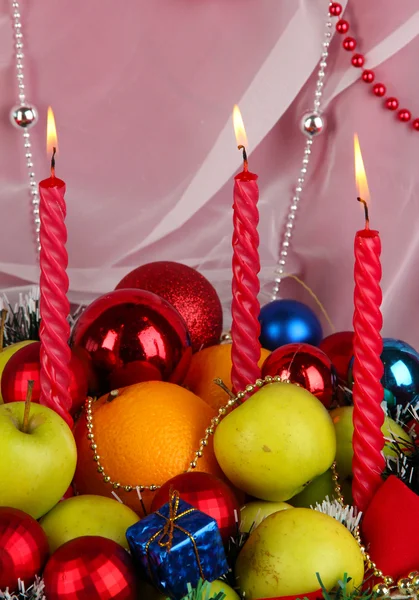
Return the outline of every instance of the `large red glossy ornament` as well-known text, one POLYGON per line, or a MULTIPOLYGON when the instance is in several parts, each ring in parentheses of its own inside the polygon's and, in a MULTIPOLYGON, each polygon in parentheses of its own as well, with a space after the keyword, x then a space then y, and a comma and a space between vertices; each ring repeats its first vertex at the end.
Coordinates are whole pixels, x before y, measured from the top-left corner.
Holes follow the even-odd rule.
POLYGON ((319 399, 326 408, 330 407, 332 403, 335 391, 335 377, 331 361, 319 348, 303 343, 295 343, 282 346, 273 351, 267 358, 262 367, 262 377, 271 376, 279 376, 283 379, 299 385, 309 391, 319 399))
POLYGON ((91 359, 91 364, 96 373, 99 389, 90 391, 97 393, 102 393, 139 382, 153 380, 161 380, 180 383, 185 375, 189 365, 192 352, 187 327, 179 313, 165 300, 153 293, 138 289, 120 289, 101 296, 86 308, 77 321, 72 333, 71 344, 77 350, 84 349, 91 359))
POLYGON ((222 332, 223 316, 221 304, 216 291, 209 281, 195 269, 177 262, 165 261, 159 261, 140 266, 129 273, 119 283, 115 289, 132 288, 140 288, 154 293, 162 297, 175 307, 185 321, 191 337, 192 348, 194 352, 204 348, 218 343, 222 332))
POLYGON ((128 553, 118 544, 112 540, 97 536, 84 536, 69 541, 56 550, 46 565, 43 575, 45 586, 45 595, 48 600, 135 600, 137 596, 137 583, 133 563, 128 553))
POLYGON ((240 504, 233 491, 227 484, 213 475, 201 472, 191 472, 178 475, 166 482, 156 493, 152 501, 151 510, 156 511, 170 500, 170 489, 179 491, 180 498, 198 510, 208 515, 216 520, 223 541, 227 542, 236 531, 239 524, 240 504))
POLYGON ((346 382, 349 367, 353 354, 353 343, 354 333, 351 331, 343 331, 341 332, 337 332, 323 339, 319 346, 319 347, 330 359, 336 371, 338 376, 342 381, 346 382))
MULTIPOLYGON (((39 403, 40 395, 40 352, 41 342, 34 342, 20 349, 8 360, 2 374, 1 381, 1 388, 3 399, 5 403, 18 401, 25 401, 27 391, 28 381, 33 379, 34 383, 32 394, 32 402, 39 403)), ((74 415, 81 407, 86 399, 88 388, 87 373, 82 362, 79 357, 72 352, 70 366, 70 394, 72 401, 71 414, 74 415)))
POLYGON ((40 575, 48 556, 48 541, 44 531, 37 521, 24 512, 17 509, 6 507, 0 507, 0 590, 4 590, 8 587, 10 592, 17 590, 19 577, 28 588, 33 582, 36 575, 40 575))

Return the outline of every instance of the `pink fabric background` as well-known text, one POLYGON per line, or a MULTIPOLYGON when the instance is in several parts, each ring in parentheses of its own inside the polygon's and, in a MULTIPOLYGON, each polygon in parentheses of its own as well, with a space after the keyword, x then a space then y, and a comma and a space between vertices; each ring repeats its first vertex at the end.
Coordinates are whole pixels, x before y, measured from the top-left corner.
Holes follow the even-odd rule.
MULTIPOLYGON (((70 295, 72 302, 86 301, 113 288, 123 275, 138 264, 155 260, 174 259, 198 268, 213 282, 220 294, 228 319, 230 291, 232 177, 240 166, 240 153, 236 150, 230 117, 233 104, 239 102, 248 132, 251 169, 260 175, 262 302, 267 301, 283 223, 302 158, 304 139, 297 126, 301 116, 312 104, 314 79, 320 52, 328 0, 130 0, 69 0, 33 2, 22 0, 28 96, 38 108, 42 118, 33 133, 35 171, 40 179, 48 175, 48 161, 45 151, 45 114, 50 103, 55 111, 59 136, 58 175, 67 181, 70 295)), ((382 232, 385 333, 419 346, 417 228, 419 197, 419 134, 394 121, 394 116, 380 108, 380 101, 370 95, 349 62, 349 55, 338 47, 341 37, 332 43, 324 106, 328 132, 316 141, 293 240, 289 270, 300 275, 321 299, 338 329, 351 327, 353 283, 353 240, 356 229, 363 227, 362 209, 356 203, 353 168, 353 132, 359 133, 372 196, 371 224, 382 232)), ((31 232, 31 212, 21 135, 7 120, 16 97, 10 1, 0 0, 0 196, 1 216, 0 255, 0 287, 12 294, 38 281, 31 232)), ((419 8, 410 0, 349 0, 348 15, 369 64, 395 95, 419 117, 417 58, 419 54, 419 8)), ((286 281, 281 293, 312 303, 309 296, 293 282, 286 281)))

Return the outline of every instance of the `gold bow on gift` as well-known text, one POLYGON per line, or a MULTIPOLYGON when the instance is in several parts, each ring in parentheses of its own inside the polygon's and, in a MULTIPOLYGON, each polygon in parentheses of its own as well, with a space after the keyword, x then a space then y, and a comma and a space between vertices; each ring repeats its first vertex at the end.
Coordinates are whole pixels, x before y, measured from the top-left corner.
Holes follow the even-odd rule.
POLYGON ((178 491, 171 491, 171 494, 169 502, 169 516, 167 517, 162 514, 158 511, 155 513, 166 521, 164 526, 154 534, 148 541, 146 545, 146 550, 148 562, 148 568, 151 578, 153 578, 150 566, 149 553, 149 545, 158 538, 158 545, 170 552, 173 542, 173 537, 175 528, 183 533, 189 538, 192 543, 201 578, 205 579, 200 560, 197 546, 194 537, 177 523, 179 519, 197 510, 195 508, 191 508, 178 514, 180 499, 178 491))

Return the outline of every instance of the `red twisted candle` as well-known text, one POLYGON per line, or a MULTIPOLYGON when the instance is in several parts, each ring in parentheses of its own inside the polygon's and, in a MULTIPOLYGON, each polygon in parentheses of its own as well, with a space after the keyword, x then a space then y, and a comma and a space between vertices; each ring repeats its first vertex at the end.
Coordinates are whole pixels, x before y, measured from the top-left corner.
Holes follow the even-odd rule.
POLYGON ((40 202, 40 242, 41 246, 40 255, 40 304, 41 324, 40 329, 41 351, 41 363, 40 380, 41 392, 40 403, 45 405, 56 411, 71 427, 73 422, 69 412, 71 401, 69 389, 70 381, 70 367, 71 351, 68 343, 70 328, 68 320, 69 304, 67 297, 69 282, 66 271, 68 262, 66 247, 67 233, 65 224, 66 206, 64 198, 65 190, 65 182, 55 177, 55 147, 51 164, 51 177, 39 183, 40 202))
POLYGON ((362 512, 366 509, 375 492, 382 482, 381 475, 386 465, 383 453, 384 437, 381 431, 385 416, 381 405, 384 395, 381 379, 383 375, 383 367, 381 355, 383 345, 381 336, 382 320, 380 309, 382 294, 380 286, 381 274, 381 266, 380 262, 381 244, 378 231, 369 230, 368 208, 366 201, 359 199, 365 206, 366 225, 364 230, 358 231, 355 238, 355 263, 354 274, 355 280, 354 303, 355 307, 353 321, 354 330, 353 399, 354 408, 353 417, 354 428, 353 441, 353 481, 352 488, 354 503, 362 512))
MULTIPOLYGON (((234 191, 233 218, 234 229, 232 242, 233 248, 233 256, 232 267, 233 271, 232 290, 232 326, 231 330, 232 342, 232 365, 231 378, 234 392, 242 391, 248 384, 253 383, 262 375, 258 364, 261 346, 259 341, 260 329, 259 317, 260 309, 258 298, 260 287, 258 275, 260 268, 260 264, 258 251, 259 239, 257 228, 259 217, 257 205, 259 194, 256 175, 248 171, 246 151, 244 145, 238 145, 243 151, 244 167, 242 172, 235 177, 234 191)), ((237 107, 235 107, 235 121, 236 137, 240 140, 246 141, 243 124, 237 107)))

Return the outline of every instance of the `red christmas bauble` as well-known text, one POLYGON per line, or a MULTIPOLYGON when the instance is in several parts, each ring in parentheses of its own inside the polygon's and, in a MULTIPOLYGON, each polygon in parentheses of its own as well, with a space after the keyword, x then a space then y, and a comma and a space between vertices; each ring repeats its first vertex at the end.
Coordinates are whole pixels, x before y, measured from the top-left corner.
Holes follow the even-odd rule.
POLYGON ((221 304, 215 289, 207 279, 196 270, 180 263, 167 261, 159 261, 140 266, 129 273, 120 282, 115 289, 130 288, 140 288, 157 294, 174 306, 186 322, 191 338, 193 352, 218 343, 222 332, 223 316, 221 304))
POLYGON ((151 510, 156 511, 169 501, 171 489, 179 492, 180 498, 195 508, 215 519, 224 543, 234 534, 239 523, 235 520, 240 518, 240 505, 232 489, 224 482, 213 475, 202 472, 190 472, 178 475, 166 482, 156 493, 152 501, 151 510))
POLYGON ((273 351, 267 358, 262 367, 262 377, 271 376, 278 376, 291 382, 298 384, 306 389, 318 398, 326 408, 329 408, 333 400, 335 389, 335 377, 331 361, 320 349, 311 345, 303 343, 295 343, 282 346, 273 351))
POLYGON ((36 575, 40 575, 48 556, 48 541, 44 531, 37 521, 23 511, 7 507, 0 507, 0 589, 4 590, 8 587, 10 592, 17 591, 19 577, 28 588, 33 582, 36 575))
POLYGON ((337 332, 323 339, 319 346, 320 349, 329 357, 336 371, 338 376, 342 381, 346 382, 350 362, 353 356, 353 343, 354 333, 351 331, 343 331, 341 332, 337 332))
POLYGON ((72 540, 59 547, 49 560, 45 568, 43 575, 45 586, 45 595, 48 600, 135 600, 137 596, 137 582, 134 568, 131 558, 124 548, 112 540, 97 536, 83 536, 72 540))
MULTIPOLYGON (((32 402, 38 403, 40 398, 40 354, 41 342, 34 342, 18 350, 7 362, 1 377, 1 392, 5 403, 19 401, 25 401, 27 391, 28 381, 33 379, 34 383, 32 394, 32 402)), ((70 384, 70 393, 72 401, 72 406, 70 412, 74 415, 81 407, 86 399, 88 388, 87 374, 83 364, 79 357, 72 352, 70 366, 71 375, 70 384)))
POLYGON ((77 321, 72 333, 71 343, 78 354, 82 348, 90 357, 92 366, 97 376, 99 388, 90 392, 105 393, 111 390, 144 381, 159 380, 181 383, 188 369, 192 352, 187 328, 182 318, 173 306, 157 295, 140 289, 120 289, 101 296, 86 308, 77 321))

